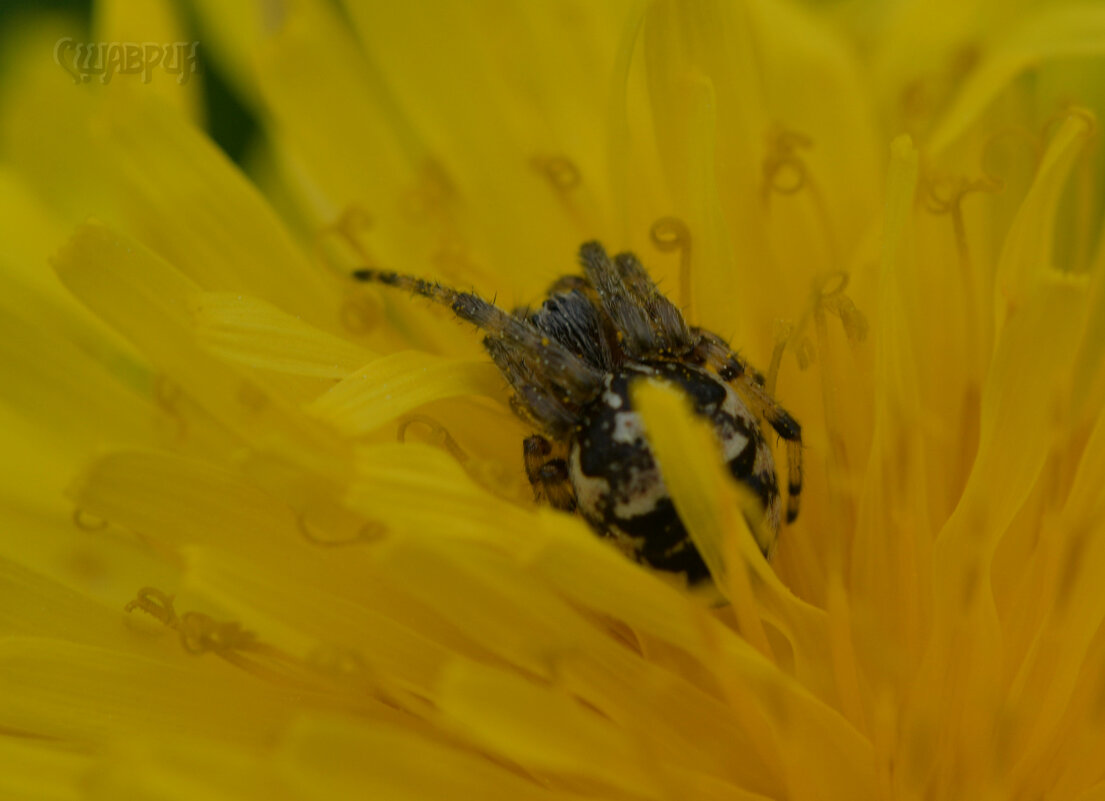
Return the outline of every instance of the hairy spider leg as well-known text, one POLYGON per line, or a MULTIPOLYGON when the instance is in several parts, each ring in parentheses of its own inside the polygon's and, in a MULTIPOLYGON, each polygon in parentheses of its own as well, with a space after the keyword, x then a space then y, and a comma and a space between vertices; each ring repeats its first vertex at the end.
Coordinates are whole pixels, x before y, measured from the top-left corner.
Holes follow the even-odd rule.
POLYGON ((581 246, 579 258, 587 279, 597 292, 604 311, 613 323, 620 337, 621 348, 629 358, 639 360, 686 354, 693 348, 694 341, 679 309, 660 292, 633 253, 621 253, 612 261, 599 242, 588 242, 581 246))
POLYGON ((715 370, 722 379, 732 384, 753 408, 753 412, 763 417, 786 443, 788 468, 788 493, 786 517, 787 524, 793 522, 798 515, 802 488, 802 455, 801 428, 798 423, 765 388, 762 375, 714 333, 698 328, 691 328, 697 339, 696 354, 715 370))
POLYGON ((537 501, 545 500, 554 508, 570 512, 575 511, 577 502, 574 488, 571 482, 567 461, 567 448, 562 444, 555 444, 539 434, 524 439, 523 448, 524 462, 527 475, 537 501))
POLYGON ((565 421, 571 420, 573 409, 593 398, 601 388, 603 373, 572 352, 528 321, 510 314, 470 292, 464 292, 413 276, 372 269, 360 269, 351 274, 358 281, 379 283, 409 291, 448 307, 460 318, 474 324, 488 334, 482 342, 522 402, 528 406, 529 417, 556 434, 564 431, 565 421))

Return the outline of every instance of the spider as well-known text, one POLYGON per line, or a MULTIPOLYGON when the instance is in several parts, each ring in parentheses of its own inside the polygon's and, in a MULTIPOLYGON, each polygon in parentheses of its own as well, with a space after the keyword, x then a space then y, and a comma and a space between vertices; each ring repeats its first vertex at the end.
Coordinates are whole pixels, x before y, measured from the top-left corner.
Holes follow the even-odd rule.
POLYGON ((626 252, 610 258, 600 243, 588 241, 578 252, 584 275, 567 275, 555 281, 539 309, 520 308, 510 314, 476 295, 410 276, 371 269, 356 270, 354 278, 405 289, 451 308, 453 313, 486 333, 482 343, 513 390, 512 409, 539 432, 523 440, 524 467, 537 499, 565 511, 578 511, 600 536, 611 539, 630 557, 657 570, 683 575, 689 587, 708 580, 708 569, 677 514, 644 435, 642 420, 631 404, 630 384, 646 376, 679 386, 690 398, 695 412, 712 423, 730 473, 749 488, 760 501, 770 544, 761 549, 770 559, 783 511, 772 454, 758 423, 761 416, 787 444, 788 472, 787 523, 797 517, 802 479, 800 426, 766 389, 763 377, 713 332, 687 325, 679 309, 660 292, 634 254, 626 252))

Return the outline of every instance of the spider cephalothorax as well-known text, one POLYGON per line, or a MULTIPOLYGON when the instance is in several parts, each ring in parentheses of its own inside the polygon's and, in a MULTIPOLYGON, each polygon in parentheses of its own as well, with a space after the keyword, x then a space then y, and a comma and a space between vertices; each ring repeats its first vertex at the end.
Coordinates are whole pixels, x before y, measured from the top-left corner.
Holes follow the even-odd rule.
POLYGON ((708 570, 677 515, 645 437, 641 420, 632 406, 629 388, 634 380, 647 376, 677 385, 690 397, 696 413, 712 422, 730 473, 750 488, 763 504, 763 524, 773 545, 780 523, 782 505, 772 455, 757 422, 763 417, 788 444, 788 522, 796 518, 801 484, 800 426, 765 389, 763 378, 714 333, 687 325, 680 311, 657 288, 633 254, 624 252, 611 260, 601 245, 591 241, 580 248, 584 276, 564 276, 552 286, 540 309, 509 313, 475 295, 413 277, 369 269, 356 271, 355 278, 404 288, 449 306, 456 315, 485 331, 484 346, 513 389, 515 411, 541 432, 524 440, 524 464, 537 498, 563 510, 578 510, 599 534, 612 539, 633 558, 656 569, 682 574, 691 586, 708 578, 708 570))

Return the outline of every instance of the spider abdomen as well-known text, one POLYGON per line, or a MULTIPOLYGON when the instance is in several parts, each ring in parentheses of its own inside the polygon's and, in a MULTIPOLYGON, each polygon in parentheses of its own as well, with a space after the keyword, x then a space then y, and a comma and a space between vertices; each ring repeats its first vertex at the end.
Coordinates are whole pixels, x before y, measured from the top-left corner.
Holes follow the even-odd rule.
POLYGON ((603 392, 583 409, 571 446, 568 467, 579 511, 599 533, 614 540, 629 556, 656 569, 684 574, 690 586, 706 579, 710 574, 677 514, 644 435, 642 420, 630 402, 629 387, 633 380, 647 376, 674 383, 689 395, 696 413, 711 421, 731 475, 747 484, 763 502, 766 524, 772 534, 777 532, 781 506, 771 452, 762 436, 756 419, 733 389, 717 376, 701 368, 680 362, 627 363, 605 377, 603 392))

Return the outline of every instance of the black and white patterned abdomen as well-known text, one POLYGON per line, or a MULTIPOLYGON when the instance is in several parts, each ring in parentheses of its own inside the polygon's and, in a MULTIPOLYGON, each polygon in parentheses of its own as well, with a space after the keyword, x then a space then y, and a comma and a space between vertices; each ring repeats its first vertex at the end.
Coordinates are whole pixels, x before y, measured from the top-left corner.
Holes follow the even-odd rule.
POLYGON ((748 485, 764 504, 766 525, 772 533, 778 530, 781 506, 771 452, 761 434, 758 422, 734 390, 716 375, 698 367, 677 362, 627 363, 618 372, 607 375, 603 392, 583 410, 577 433, 572 440, 568 467, 580 512, 599 533, 614 540, 629 556, 656 569, 684 574, 690 586, 708 578, 708 571, 676 512, 644 436, 643 421, 630 404, 629 385, 633 380, 647 375, 676 384, 692 399, 696 413, 711 420, 732 476, 748 485))

